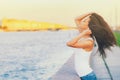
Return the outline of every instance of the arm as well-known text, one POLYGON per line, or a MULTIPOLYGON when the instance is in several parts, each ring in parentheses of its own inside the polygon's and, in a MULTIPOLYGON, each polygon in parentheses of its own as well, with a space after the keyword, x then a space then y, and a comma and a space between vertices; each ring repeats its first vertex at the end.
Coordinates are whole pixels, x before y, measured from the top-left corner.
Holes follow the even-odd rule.
POLYGON ((86 14, 84 14, 75 18, 75 22, 78 27, 80 22, 83 18, 84 18, 92 14, 90 13, 86 14))
POLYGON ((91 40, 84 40, 86 41, 81 41, 77 42, 73 45, 70 45, 70 47, 77 48, 81 48, 91 50, 92 49, 94 45, 93 46, 93 41, 91 40))
POLYGON ((89 40, 79 41, 81 37, 82 39, 82 37, 87 34, 91 34, 91 31, 88 29, 84 31, 77 36, 71 40, 67 42, 67 46, 77 48, 83 48, 87 47, 93 43, 93 41, 89 40))
POLYGON ((82 33, 80 34, 71 40, 67 42, 67 46, 73 47, 72 46, 77 43, 80 38, 84 36, 83 35, 82 33))

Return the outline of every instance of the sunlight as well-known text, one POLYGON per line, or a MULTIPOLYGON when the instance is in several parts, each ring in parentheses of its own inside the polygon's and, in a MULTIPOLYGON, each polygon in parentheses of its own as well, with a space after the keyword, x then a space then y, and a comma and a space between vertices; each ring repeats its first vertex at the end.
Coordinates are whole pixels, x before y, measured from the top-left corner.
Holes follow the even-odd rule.
POLYGON ((62 25, 60 24, 50 23, 46 22, 42 22, 32 21, 24 20, 10 19, 5 18, 1 20, 3 21, 2 22, 1 31, 5 30, 3 31, 32 31, 47 30, 60 30, 73 29, 71 27, 62 25))

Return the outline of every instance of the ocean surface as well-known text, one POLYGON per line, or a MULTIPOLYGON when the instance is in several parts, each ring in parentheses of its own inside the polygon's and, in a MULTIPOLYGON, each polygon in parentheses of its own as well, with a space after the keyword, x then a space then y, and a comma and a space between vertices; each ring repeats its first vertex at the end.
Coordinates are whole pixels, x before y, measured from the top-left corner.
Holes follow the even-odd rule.
POLYGON ((64 64, 73 53, 73 49, 71 48, 66 46, 66 42, 71 39, 69 38, 74 35, 72 34, 77 32, 74 30, 70 30, 68 31, 49 31, 23 32, 0 32, 0 80, 50 80, 50 77, 58 71, 60 67, 64 64))

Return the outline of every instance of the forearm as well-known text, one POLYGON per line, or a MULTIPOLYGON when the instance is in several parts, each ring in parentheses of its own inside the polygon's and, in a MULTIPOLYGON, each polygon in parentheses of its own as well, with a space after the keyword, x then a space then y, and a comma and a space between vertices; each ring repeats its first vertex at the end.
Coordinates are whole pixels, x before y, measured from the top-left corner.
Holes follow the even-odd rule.
POLYGON ((91 14, 92 13, 87 13, 89 14, 84 14, 75 18, 75 21, 81 20, 91 14))
POLYGON ((84 14, 80 16, 75 18, 75 22, 78 27, 79 25, 81 21, 81 20, 90 15, 90 13, 86 14, 84 14))
POLYGON ((77 40, 81 40, 79 39, 84 36, 83 35, 82 33, 80 34, 72 39, 73 40, 68 41, 67 44, 68 46, 73 45, 79 41, 77 40))

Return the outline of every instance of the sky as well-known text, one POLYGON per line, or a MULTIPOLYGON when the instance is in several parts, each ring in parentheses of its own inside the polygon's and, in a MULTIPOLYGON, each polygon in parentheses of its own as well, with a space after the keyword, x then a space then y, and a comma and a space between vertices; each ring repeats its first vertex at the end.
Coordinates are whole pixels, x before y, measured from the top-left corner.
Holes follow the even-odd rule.
POLYGON ((0 20, 4 19, 2 18, 6 18, 21 19, 19 20, 23 19, 32 21, 46 22, 57 23, 69 26, 75 26, 74 20, 75 18, 76 17, 89 12, 95 12, 99 14, 107 21, 109 25, 113 26, 120 25, 120 4, 119 6, 120 1, 118 0, 0 0, 0 20))

